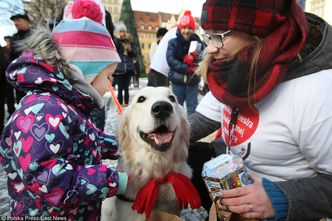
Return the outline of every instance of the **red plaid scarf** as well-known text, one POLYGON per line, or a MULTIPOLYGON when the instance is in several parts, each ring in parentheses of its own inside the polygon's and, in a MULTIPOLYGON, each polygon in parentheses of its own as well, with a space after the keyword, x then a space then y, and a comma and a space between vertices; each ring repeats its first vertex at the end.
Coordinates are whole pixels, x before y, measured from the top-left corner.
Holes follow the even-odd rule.
POLYGON ((245 107, 250 104, 255 103, 261 100, 279 83, 283 80, 290 64, 297 56, 304 44, 307 36, 307 23, 302 9, 296 4, 292 4, 292 9, 284 16, 284 22, 271 33, 264 38, 256 72, 255 87, 247 94, 249 81, 253 81, 253 79, 249 79, 250 66, 253 56, 253 48, 247 47, 241 50, 233 61, 227 61, 215 60, 210 64, 208 72, 208 81, 209 87, 213 95, 221 102, 227 105, 235 107, 245 107))

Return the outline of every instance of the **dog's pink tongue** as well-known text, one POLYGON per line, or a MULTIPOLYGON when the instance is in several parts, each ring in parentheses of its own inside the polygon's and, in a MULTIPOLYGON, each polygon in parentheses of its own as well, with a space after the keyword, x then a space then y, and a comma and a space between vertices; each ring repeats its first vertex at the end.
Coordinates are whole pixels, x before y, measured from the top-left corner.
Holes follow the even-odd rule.
POLYGON ((170 142, 172 139, 173 133, 165 133, 161 134, 153 133, 148 136, 151 137, 149 138, 154 139, 154 140, 156 144, 162 144, 170 142))

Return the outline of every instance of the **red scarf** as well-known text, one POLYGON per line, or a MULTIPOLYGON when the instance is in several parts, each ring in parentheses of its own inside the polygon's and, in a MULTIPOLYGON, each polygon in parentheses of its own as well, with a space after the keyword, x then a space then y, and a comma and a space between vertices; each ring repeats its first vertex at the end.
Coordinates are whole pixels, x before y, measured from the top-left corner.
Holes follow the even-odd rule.
POLYGON ((249 47, 243 48, 233 61, 227 61, 215 60, 210 64, 208 72, 208 80, 209 88, 214 96, 221 102, 232 107, 246 107, 261 100, 279 83, 283 80, 291 62, 296 58, 303 46, 306 40, 308 27, 303 12, 299 11, 300 9, 296 4, 292 4, 292 9, 284 18, 284 22, 273 32, 264 38, 262 43, 262 47, 258 61, 255 79, 249 79, 250 66, 253 56, 253 48, 249 47), (250 80, 256 86, 248 93, 248 84, 250 80))
POLYGON ((171 172, 164 177, 158 180, 152 179, 139 190, 132 208, 141 214, 145 211, 146 219, 148 219, 151 213, 153 207, 157 198, 158 194, 159 185, 167 182, 171 183, 174 189, 177 198, 178 204, 179 209, 188 207, 188 204, 190 204, 191 208, 199 208, 201 205, 201 201, 198 193, 189 178, 179 173, 171 172))

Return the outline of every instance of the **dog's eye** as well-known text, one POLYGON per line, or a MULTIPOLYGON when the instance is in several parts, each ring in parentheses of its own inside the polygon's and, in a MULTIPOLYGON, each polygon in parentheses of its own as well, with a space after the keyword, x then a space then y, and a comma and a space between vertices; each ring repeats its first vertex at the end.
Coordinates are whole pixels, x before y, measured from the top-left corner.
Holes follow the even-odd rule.
POLYGON ((171 102, 176 102, 176 100, 174 96, 172 94, 171 96, 170 94, 169 99, 171 102))
POLYGON ((137 103, 142 103, 147 99, 143 96, 140 96, 137 101, 137 103))

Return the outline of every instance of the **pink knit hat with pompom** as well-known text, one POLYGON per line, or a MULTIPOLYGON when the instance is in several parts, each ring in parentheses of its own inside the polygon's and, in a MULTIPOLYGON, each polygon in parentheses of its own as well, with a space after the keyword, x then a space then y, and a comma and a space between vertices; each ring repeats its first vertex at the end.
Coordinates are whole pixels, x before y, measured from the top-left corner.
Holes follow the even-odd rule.
POLYGON ((83 17, 87 17, 101 24, 102 24, 103 19, 103 15, 101 11, 99 6, 93 1, 89 0, 76 0, 73 5, 72 12, 72 18, 74 19, 78 19, 83 17))
POLYGON ((119 63, 120 59, 115 46, 107 29, 102 24, 103 17, 99 6, 92 0, 76 0, 72 7, 72 15, 73 19, 67 19, 62 21, 54 30, 53 37, 58 44, 62 55, 72 64, 79 68, 87 79, 91 79, 107 66, 113 63, 119 63))

